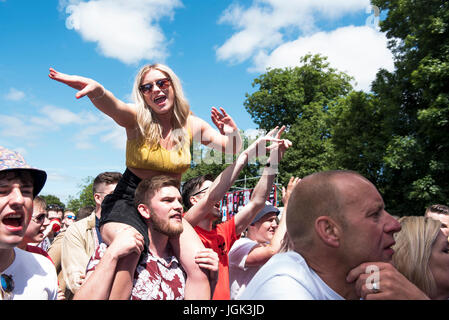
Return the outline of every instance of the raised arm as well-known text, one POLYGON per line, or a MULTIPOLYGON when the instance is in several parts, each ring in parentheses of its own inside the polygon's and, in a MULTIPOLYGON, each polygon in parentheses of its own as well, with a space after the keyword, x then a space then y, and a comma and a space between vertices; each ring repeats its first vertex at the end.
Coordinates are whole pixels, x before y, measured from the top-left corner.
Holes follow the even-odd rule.
POLYGON ((245 264, 246 267, 251 266, 257 266, 261 265, 265 263, 274 255, 279 252, 282 246, 285 235, 287 230, 286 225, 286 218, 287 214, 286 209, 289 197, 295 185, 301 180, 298 178, 291 177, 286 190, 283 186, 282 193, 282 199, 284 207, 279 224, 275 231, 273 237, 268 245, 259 244, 253 247, 249 253, 246 259, 245 264))
POLYGON ((231 116, 230 117, 222 107, 219 112, 214 106, 211 110, 211 118, 218 130, 218 131, 211 126, 205 121, 195 116, 191 116, 191 126, 193 129, 193 136, 194 140, 200 143, 223 153, 232 154, 236 154, 241 150, 242 144, 242 140, 238 129, 234 121, 231 116))
POLYGON ((52 79, 65 84, 77 90, 75 97, 79 99, 85 96, 88 96, 92 103, 101 111, 112 118, 119 125, 128 129, 134 129, 137 125, 136 114, 136 110, 133 105, 127 104, 114 96, 111 92, 107 90, 99 83, 95 80, 75 75, 70 75, 59 72, 52 68, 49 68, 49 77, 52 79))
POLYGON ((215 204, 222 199, 239 175, 242 169, 247 165, 248 161, 257 156, 266 154, 267 146, 267 142, 279 143, 282 140, 272 137, 278 129, 277 127, 263 137, 261 137, 254 142, 238 156, 236 160, 223 171, 214 181, 203 198, 197 203, 189 209, 184 218, 193 226, 196 226, 210 211, 215 204))
MULTIPOLYGON (((279 163, 283 157, 286 150, 293 144, 287 140, 280 140, 279 142, 275 142, 269 147, 270 153, 267 164, 264 169, 262 175, 253 191, 251 198, 248 204, 241 209, 238 214, 235 215, 235 219, 236 233, 239 234, 245 230, 254 218, 257 213, 264 207, 267 198, 272 187, 279 163)), ((278 140, 285 129, 285 125, 277 133, 276 137, 278 140)))

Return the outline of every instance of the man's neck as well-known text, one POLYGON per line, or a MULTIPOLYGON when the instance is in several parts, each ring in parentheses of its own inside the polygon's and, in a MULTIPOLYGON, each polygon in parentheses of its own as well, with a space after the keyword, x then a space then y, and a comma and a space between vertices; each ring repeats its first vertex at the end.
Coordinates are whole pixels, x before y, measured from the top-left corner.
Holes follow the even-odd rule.
POLYGON ((304 258, 311 269, 333 290, 342 297, 347 300, 358 300, 359 298, 356 293, 355 283, 348 283, 346 279, 349 269, 342 263, 336 259, 328 258, 328 255, 323 255, 318 256, 314 255, 309 255, 306 253, 300 253, 304 258))
POLYGON ((7 248, 5 249, 0 249, 0 272, 2 272, 8 268, 13 262, 15 258, 15 255, 14 248, 7 248))
POLYGON ((207 231, 211 231, 213 226, 213 222, 209 219, 206 218, 206 219, 201 220, 197 225, 201 228, 207 230, 207 231))
POLYGON ((152 255, 155 256, 159 258, 163 258, 168 256, 168 236, 161 233, 157 231, 149 229, 148 236, 149 234, 149 249, 152 255))
POLYGON ((98 219, 102 218, 101 217, 101 206, 98 207, 97 205, 95 209, 95 214, 98 219))

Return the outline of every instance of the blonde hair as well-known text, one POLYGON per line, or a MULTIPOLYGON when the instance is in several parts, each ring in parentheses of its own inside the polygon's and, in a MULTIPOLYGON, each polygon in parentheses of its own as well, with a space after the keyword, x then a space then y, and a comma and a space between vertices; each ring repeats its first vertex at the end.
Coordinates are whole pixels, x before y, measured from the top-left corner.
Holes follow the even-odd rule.
POLYGON ((393 265, 409 280, 429 296, 433 296, 436 289, 436 284, 433 276, 429 268, 429 264, 432 248, 439 232, 440 232, 441 223, 433 219, 422 216, 407 216, 399 219, 402 228, 401 231, 395 234, 395 239, 396 243, 393 247, 395 252, 392 259, 393 265))
POLYGON ((135 78, 132 95, 137 109, 137 121, 141 138, 150 146, 155 148, 162 137, 162 127, 156 114, 146 102, 143 95, 139 89, 143 77, 151 70, 157 70, 165 74, 171 81, 171 85, 173 89, 175 98, 174 105, 172 127, 173 130, 170 136, 170 141, 175 144, 185 145, 184 143, 188 137, 188 133, 185 129, 188 117, 191 113, 189 104, 183 93, 181 82, 174 72, 167 66, 160 64, 153 64, 142 67, 135 78))

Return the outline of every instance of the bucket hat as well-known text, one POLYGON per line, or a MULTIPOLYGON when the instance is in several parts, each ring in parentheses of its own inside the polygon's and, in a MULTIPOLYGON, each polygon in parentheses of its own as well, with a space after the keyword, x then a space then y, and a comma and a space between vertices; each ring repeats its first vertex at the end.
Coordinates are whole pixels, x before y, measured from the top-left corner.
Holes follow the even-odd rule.
POLYGON ((7 149, 7 148, 0 146, 0 172, 11 171, 28 171, 32 175, 34 183, 33 194, 34 197, 41 191, 45 184, 47 177, 47 175, 45 171, 32 167, 28 165, 22 155, 15 151, 7 149))

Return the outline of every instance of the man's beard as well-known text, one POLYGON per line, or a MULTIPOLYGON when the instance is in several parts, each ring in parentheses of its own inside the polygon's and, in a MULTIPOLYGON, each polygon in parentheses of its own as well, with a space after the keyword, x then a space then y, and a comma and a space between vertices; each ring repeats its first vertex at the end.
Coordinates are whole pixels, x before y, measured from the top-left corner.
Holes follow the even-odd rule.
POLYGON ((178 224, 179 223, 170 223, 170 220, 169 220, 165 222, 160 219, 155 215, 151 215, 149 219, 149 221, 151 224, 154 230, 159 232, 170 237, 177 236, 183 232, 183 227, 182 223, 178 224))

